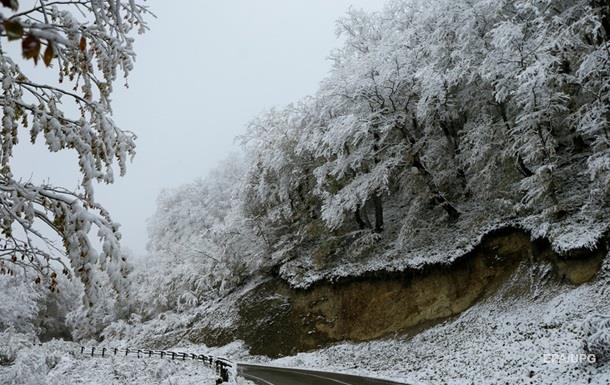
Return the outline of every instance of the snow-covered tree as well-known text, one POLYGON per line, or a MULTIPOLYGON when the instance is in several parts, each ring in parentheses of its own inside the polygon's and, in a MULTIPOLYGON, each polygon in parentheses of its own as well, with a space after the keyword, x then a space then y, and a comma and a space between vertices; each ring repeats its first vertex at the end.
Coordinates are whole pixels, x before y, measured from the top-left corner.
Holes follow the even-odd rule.
POLYGON ((333 70, 319 91, 329 118, 320 143, 315 143, 319 154, 328 161, 317 170, 319 186, 324 190, 324 180, 329 178, 343 180, 337 193, 325 194, 324 213, 332 226, 341 220, 342 213, 353 212, 360 227, 369 227, 366 212, 357 213, 368 205, 372 206, 375 218, 373 228, 378 232, 383 230, 383 200, 397 184, 411 184, 415 178, 420 179, 424 188, 418 192, 425 195, 429 200, 443 208, 451 219, 457 219, 459 212, 447 195, 452 185, 449 179, 458 172, 458 167, 447 167, 457 151, 457 128, 454 127, 459 119, 448 94, 450 87, 443 78, 448 73, 446 65, 440 69, 429 57, 440 60, 442 55, 435 50, 435 42, 448 40, 442 35, 447 28, 445 20, 436 21, 444 12, 432 12, 429 6, 419 2, 391 2, 386 9, 387 15, 365 15, 352 11, 346 18, 339 21, 339 34, 348 36, 345 48, 335 53, 333 70), (438 33, 428 34, 424 27, 438 33))
POLYGON ((313 172, 319 163, 307 142, 316 140, 307 134, 317 134, 306 129, 319 121, 319 102, 314 98, 306 98, 300 102, 281 108, 275 108, 261 114, 249 123, 247 133, 239 138, 243 144, 250 167, 247 171, 246 182, 243 187, 243 211, 257 235, 261 238, 267 249, 266 256, 268 260, 291 258, 291 250, 311 235, 311 224, 320 220, 320 202, 312 192, 315 187, 313 172))
POLYGON ((0 260, 12 269, 23 269, 32 281, 44 283, 53 291, 57 289, 57 274, 76 275, 84 285, 86 306, 94 304, 100 296, 94 273, 100 268, 106 271, 110 282, 116 290, 124 290, 124 261, 119 253, 120 232, 106 210, 94 200, 93 182, 113 183, 117 164, 121 175, 125 174, 127 161, 134 153, 135 135, 118 127, 113 121, 110 99, 115 83, 121 75, 126 77, 132 69, 135 57, 132 33, 145 31, 146 25, 143 17, 149 11, 137 1, 36 1, 20 7, 18 0, 1 1, 0 65, 2 124, 0 143, 0 260), (51 152, 74 151, 78 158, 82 188, 76 191, 47 184, 34 184, 12 173, 13 150, 26 129, 32 142, 42 141, 51 152), (16 58, 10 55, 19 45, 23 58, 48 67, 57 72, 58 83, 41 83, 33 80, 16 58), (95 250, 92 233, 99 239, 101 250, 95 250))
POLYGON ((186 310, 225 293, 244 281, 258 266, 262 257, 262 240, 254 234, 256 230, 242 212, 242 186, 245 170, 243 159, 232 156, 205 178, 172 190, 163 191, 159 197, 157 211, 149 223, 149 256, 145 266, 138 266, 132 275, 135 306, 133 310, 145 316, 151 316, 169 309, 186 310))
POLYGON ((24 281, 22 276, 17 278, 6 274, 0 276, 0 330, 4 330, 10 327, 19 332, 27 332, 32 333, 36 331, 35 322, 39 314, 42 295, 41 291, 31 282, 24 281))
POLYGON ((319 211, 330 237, 356 229, 377 231, 390 243, 398 227, 403 240, 415 236, 412 228, 447 226, 460 219, 463 210, 476 209, 490 218, 533 215, 539 223, 558 220, 569 214, 606 205, 608 190, 608 143, 607 139, 608 77, 608 7, 602 3, 586 1, 436 1, 394 0, 378 14, 352 10, 337 25, 345 45, 332 53, 333 68, 305 110, 291 107, 262 114, 250 127, 246 149, 253 160, 249 187, 254 205, 262 210, 251 213, 254 218, 275 216, 264 232, 273 250, 286 249, 286 243, 273 238, 286 233, 299 234, 305 224, 287 229, 305 208, 296 209, 294 198, 306 187, 318 197, 304 210, 319 211), (398 207, 404 215, 388 220, 385 215, 398 207), (584 173, 591 175, 591 182, 584 181, 584 173))

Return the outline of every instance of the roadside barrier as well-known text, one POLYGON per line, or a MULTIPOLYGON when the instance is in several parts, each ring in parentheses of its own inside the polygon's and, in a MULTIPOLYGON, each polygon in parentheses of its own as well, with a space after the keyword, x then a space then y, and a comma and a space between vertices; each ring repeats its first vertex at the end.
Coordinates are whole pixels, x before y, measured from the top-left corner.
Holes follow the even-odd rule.
POLYGON ((88 347, 80 346, 80 354, 92 357, 126 356, 135 356, 142 359, 157 357, 163 359, 180 360, 184 361, 189 360, 200 362, 210 368, 214 369, 216 374, 219 376, 216 382, 217 385, 229 381, 235 370, 235 364, 224 358, 220 357, 215 357, 210 355, 171 351, 161 350, 155 350, 122 348, 88 347))

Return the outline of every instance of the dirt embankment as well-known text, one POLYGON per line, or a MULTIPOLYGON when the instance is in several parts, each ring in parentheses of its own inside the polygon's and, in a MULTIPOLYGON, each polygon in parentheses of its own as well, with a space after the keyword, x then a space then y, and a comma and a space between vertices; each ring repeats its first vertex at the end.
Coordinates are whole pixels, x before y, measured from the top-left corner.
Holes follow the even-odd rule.
MULTIPOLYGON (((536 265, 548 270, 547 280, 560 284, 578 285, 593 279, 599 270, 605 253, 604 246, 593 251, 581 250, 561 256, 553 252, 547 241, 530 241, 530 235, 517 229, 507 229, 488 235, 475 250, 463 256, 450 265, 432 265, 424 269, 399 272, 374 272, 363 276, 343 279, 336 282, 321 282, 305 290, 292 289, 283 281, 277 278, 269 280, 239 299, 239 322, 233 328, 222 330, 199 329, 190 336, 192 340, 209 344, 222 344, 234 339, 242 339, 250 346, 252 354, 262 354, 275 357, 318 348, 340 340, 365 341, 399 333, 407 334, 416 332, 462 312, 484 297, 493 293, 515 273, 520 264, 536 265)), ((512 295, 520 295, 517 289, 512 295)))

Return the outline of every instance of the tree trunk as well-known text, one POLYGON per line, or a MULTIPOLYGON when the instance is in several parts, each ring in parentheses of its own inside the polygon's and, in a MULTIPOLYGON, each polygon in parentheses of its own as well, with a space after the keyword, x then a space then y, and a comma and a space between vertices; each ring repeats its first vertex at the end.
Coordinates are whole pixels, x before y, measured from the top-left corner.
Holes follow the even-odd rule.
POLYGON ((375 215, 375 232, 380 233, 382 233, 384 229, 383 211, 382 200, 378 193, 375 193, 372 199, 373 205, 374 205, 375 215))
MULTIPOLYGON (((525 177, 529 177, 533 175, 533 173, 526 165, 521 154, 518 151, 516 154, 516 166, 519 173, 525 177)), ((497 103, 498 108, 503 122, 505 126, 507 135, 510 135, 511 127, 509 122, 505 103, 497 103)))
POLYGON ((366 222, 363 218, 361 214, 361 208, 359 204, 354 211, 354 216, 360 230, 363 230, 367 228, 370 228, 370 223, 366 223, 368 222, 368 218, 366 217, 366 213, 364 213, 364 217, 366 218, 366 222))
POLYGON ((446 211, 449 216, 450 220, 454 221, 458 219, 460 215, 460 213, 444 196, 440 191, 434 182, 433 178, 429 171, 425 167, 421 161, 418 155, 415 155, 413 161, 413 166, 417 168, 424 178, 427 185, 433 195, 432 202, 439 205, 446 211))
MULTIPOLYGON (((422 175, 433 197, 431 201, 441 206, 448 213, 450 220, 454 221, 458 219, 460 215, 459 211, 445 198, 436 185, 433 180, 433 177, 420 160, 419 154, 414 154, 411 166, 415 167, 422 175)), ((409 134, 407 128, 398 126, 398 128, 402 134, 405 141, 412 147, 416 140, 409 134)), ((412 123, 414 130, 418 130, 418 124, 414 113, 412 119, 412 123)), ((381 210, 381 217, 383 220, 383 214, 381 210)))
POLYGON ((532 171, 526 166, 521 154, 517 154, 517 166, 520 173, 525 177, 529 177, 534 175, 532 171))

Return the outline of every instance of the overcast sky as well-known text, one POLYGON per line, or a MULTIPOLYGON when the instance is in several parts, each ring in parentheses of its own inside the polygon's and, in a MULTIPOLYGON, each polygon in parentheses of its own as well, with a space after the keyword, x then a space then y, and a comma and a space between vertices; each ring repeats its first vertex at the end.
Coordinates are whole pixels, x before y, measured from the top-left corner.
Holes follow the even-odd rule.
MULTIPOLYGON (((122 224, 124 244, 138 254, 144 253, 147 240, 146 221, 155 212, 157 195, 164 188, 171 188, 203 176, 230 152, 238 149, 232 139, 244 131, 245 124, 262 109, 291 102, 313 93, 329 69, 328 53, 340 44, 335 35, 335 21, 351 6, 375 11, 382 6, 383 0, 234 0, 176 1, 150 0, 148 4, 158 17, 150 21, 151 31, 136 40, 137 64, 129 80, 130 89, 124 89, 117 84, 114 100, 114 120, 120 127, 133 131, 138 135, 137 154, 126 175, 110 186, 97 186, 95 198, 112 212, 114 220, 122 224)), ((48 179, 55 184, 75 188, 78 184, 76 161, 72 154, 48 154, 43 146, 32 146, 23 142, 18 146, 14 170, 16 175, 38 181, 48 179)))

